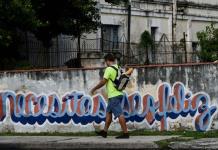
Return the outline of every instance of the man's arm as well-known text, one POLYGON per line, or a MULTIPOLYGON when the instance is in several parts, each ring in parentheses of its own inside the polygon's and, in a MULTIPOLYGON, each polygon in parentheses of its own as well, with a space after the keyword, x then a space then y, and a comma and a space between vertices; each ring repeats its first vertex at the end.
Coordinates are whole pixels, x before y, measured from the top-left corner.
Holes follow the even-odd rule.
POLYGON ((107 83, 107 79, 103 78, 105 79, 103 79, 91 90, 91 94, 94 95, 95 91, 99 89, 105 85, 107 83))
POLYGON ((125 68, 127 69, 125 73, 123 73, 130 76, 133 72, 134 69, 132 68, 125 68))

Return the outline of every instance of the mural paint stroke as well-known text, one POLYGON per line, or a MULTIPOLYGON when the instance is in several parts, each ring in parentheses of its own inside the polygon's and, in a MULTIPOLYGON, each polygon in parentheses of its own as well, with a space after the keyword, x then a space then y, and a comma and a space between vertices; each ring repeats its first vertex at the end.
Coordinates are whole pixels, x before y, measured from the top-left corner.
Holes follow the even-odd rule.
MULTIPOLYGON (((21 93, 16 93, 12 91, 2 91, 0 94, 0 122, 4 121, 6 117, 7 111, 9 112, 12 121, 16 123, 20 122, 22 125, 28 124, 32 125, 36 123, 42 125, 47 120, 51 123, 67 123, 71 120, 76 124, 86 125, 93 122, 100 123, 105 120, 106 104, 106 100, 100 95, 91 96, 87 95, 83 92, 77 91, 65 94, 61 99, 56 94, 44 95, 46 94, 37 95, 34 93, 29 93, 25 94, 21 93), (7 100, 10 106, 8 110, 6 106, 7 100)), ((139 92, 135 92, 129 95, 125 92, 122 104, 125 117, 128 122, 141 122, 146 121, 151 127, 155 121, 160 121, 161 130, 168 130, 168 118, 175 119, 181 116, 186 117, 189 115, 194 118, 194 125, 197 131, 206 131, 210 126, 213 116, 217 110, 217 106, 210 106, 210 98, 208 94, 201 92, 193 94, 189 91, 185 94, 185 88, 183 84, 177 81, 172 87, 167 83, 160 84, 157 91, 157 99, 156 101, 152 95, 148 94, 141 96, 139 92)))

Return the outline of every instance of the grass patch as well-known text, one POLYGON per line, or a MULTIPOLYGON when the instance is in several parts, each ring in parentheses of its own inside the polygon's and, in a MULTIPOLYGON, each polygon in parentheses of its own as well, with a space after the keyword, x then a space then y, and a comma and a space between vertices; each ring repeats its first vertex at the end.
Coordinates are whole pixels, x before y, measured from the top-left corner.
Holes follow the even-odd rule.
POLYGON ((173 141, 167 140, 163 140, 155 142, 158 146, 160 149, 169 149, 168 145, 169 147, 169 144, 173 141))
MULTIPOLYGON (((159 147, 161 149, 169 149, 169 145, 173 143, 174 142, 182 142, 189 141, 194 139, 207 138, 218 138, 218 130, 215 130, 206 132, 188 131, 160 131, 142 130, 136 130, 134 131, 130 131, 130 136, 177 136, 179 137, 174 137, 170 139, 164 140, 159 141, 155 142, 159 147)), ((87 136, 96 136, 95 132, 75 132, 77 133, 70 132, 62 133, 56 132, 50 133, 46 132, 36 133, 18 133, 6 132, 4 133, 0 133, 0 136, 87 136)), ((122 133, 119 132, 109 131, 108 135, 111 136, 116 136, 122 133)))
MULTIPOLYGON (((130 136, 174 136, 189 137, 193 137, 194 139, 205 138, 218 138, 218 130, 215 130, 206 132, 188 131, 159 131, 141 130, 136 130, 134 131, 130 131, 130 136)), ((95 132, 70 132, 62 133, 56 132, 50 133, 46 132, 36 133, 18 133, 6 132, 4 133, 0 133, 0 136, 94 136, 96 135, 95 132)), ((120 134, 120 132, 109 131, 108 135, 111 136, 115 136, 120 134)))
POLYGON ((155 136, 159 135, 164 136, 174 136, 178 135, 176 136, 187 137, 193 137, 194 139, 205 138, 218 138, 218 130, 209 131, 205 132, 191 131, 156 131, 140 130, 135 130, 137 131, 133 131, 130 133, 134 136, 140 135, 143 136, 143 135, 148 136, 155 136))
MULTIPOLYGON (((32 133, 19 133, 7 132, 3 132, 5 133, 0 133, 0 136, 96 136, 96 133, 94 132, 66 132, 62 133, 58 132, 54 132, 50 133, 48 132, 32 133)), ((111 131, 107 134, 110 136, 116 136, 120 134, 120 132, 117 132, 111 131)))
POLYGON ((169 145, 173 142, 184 142, 192 140, 194 138, 190 138, 178 137, 174 137, 176 138, 166 139, 168 140, 163 140, 155 142, 159 147, 161 149, 169 149, 170 148, 169 145))

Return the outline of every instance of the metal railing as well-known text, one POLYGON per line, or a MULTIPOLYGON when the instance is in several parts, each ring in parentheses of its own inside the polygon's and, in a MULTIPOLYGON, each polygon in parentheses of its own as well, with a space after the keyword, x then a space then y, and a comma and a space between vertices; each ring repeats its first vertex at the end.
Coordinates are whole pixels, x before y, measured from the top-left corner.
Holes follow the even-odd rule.
MULTIPOLYGON (((98 39, 81 39, 80 46, 80 51, 81 59, 84 59, 86 55, 83 56, 83 54, 88 53, 97 53, 101 54, 110 53, 114 53, 119 56, 120 62, 124 64, 128 62, 128 63, 133 64, 147 64, 145 63, 154 64, 164 64, 181 63, 185 63, 198 62, 199 61, 197 52, 193 52, 192 46, 189 46, 193 43, 190 41, 185 44, 182 42, 176 42, 176 46, 172 47, 172 42, 168 41, 156 41, 153 46, 147 49, 139 48, 138 43, 131 43, 130 49, 130 53, 127 57, 127 54, 128 43, 124 42, 115 42, 104 40, 100 38, 98 39), (191 48, 184 47, 187 46, 191 48)), ((77 40, 71 36, 62 36, 62 35, 52 40, 52 45, 49 49, 45 49, 42 44, 42 43, 37 40, 32 36, 29 36, 27 40, 27 44, 29 63, 35 68, 39 67, 40 68, 61 67, 66 66, 68 61, 73 61, 73 63, 77 63, 79 45, 77 40)), ((96 59, 101 59, 97 57, 96 55, 96 59)))

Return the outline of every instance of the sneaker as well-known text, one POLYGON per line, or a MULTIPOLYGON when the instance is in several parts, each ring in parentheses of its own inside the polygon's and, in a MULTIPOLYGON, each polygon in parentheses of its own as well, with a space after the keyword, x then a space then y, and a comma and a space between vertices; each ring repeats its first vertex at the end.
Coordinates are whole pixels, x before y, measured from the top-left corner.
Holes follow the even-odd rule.
POLYGON ((123 134, 114 138, 118 139, 129 139, 129 134, 127 133, 123 133, 123 134))
POLYGON ((106 132, 103 130, 97 132, 96 130, 96 134, 103 137, 103 138, 107 138, 107 132, 106 132))

